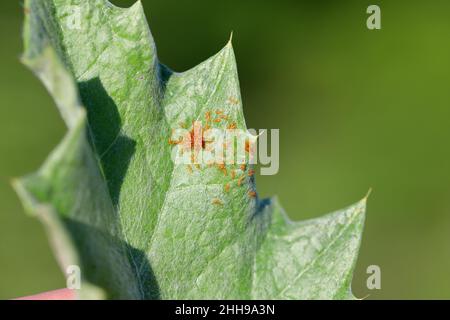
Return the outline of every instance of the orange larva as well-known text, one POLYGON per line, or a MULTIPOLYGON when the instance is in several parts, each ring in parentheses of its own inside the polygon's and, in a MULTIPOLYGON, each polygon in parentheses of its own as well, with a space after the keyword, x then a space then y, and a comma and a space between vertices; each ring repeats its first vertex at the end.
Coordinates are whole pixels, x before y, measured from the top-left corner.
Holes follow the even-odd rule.
POLYGON ((249 140, 246 140, 245 143, 245 150, 248 154, 250 151, 250 144, 249 140))
POLYGON ((246 165, 245 164, 241 164, 240 167, 241 170, 244 171, 246 170, 246 165))
POLYGON ((256 192, 254 191, 249 191, 248 194, 250 197, 255 198, 256 196, 256 192))
POLYGON ((230 186, 227 182, 227 184, 225 184, 224 188, 225 192, 229 192, 230 190, 230 186))
POLYGON ((245 180, 245 175, 241 176, 238 180, 237 184, 239 185, 237 186, 241 186, 243 182, 244 178, 245 180))
POLYGON ((227 175, 227 171, 225 165, 226 164, 221 163, 223 164, 218 164, 219 171, 220 170, 224 173, 225 177, 227 175))
POLYGON ((249 177, 253 176, 255 173, 255 171, 251 169, 250 171, 249 169, 248 176, 251 176, 249 177))
POLYGON ((227 129, 231 129, 230 130, 238 128, 237 127, 237 126, 235 122, 232 123, 227 126, 227 129))
POLYGON ((168 140, 169 145, 176 145, 181 143, 182 141, 182 139, 176 140, 174 140, 170 138, 168 140))

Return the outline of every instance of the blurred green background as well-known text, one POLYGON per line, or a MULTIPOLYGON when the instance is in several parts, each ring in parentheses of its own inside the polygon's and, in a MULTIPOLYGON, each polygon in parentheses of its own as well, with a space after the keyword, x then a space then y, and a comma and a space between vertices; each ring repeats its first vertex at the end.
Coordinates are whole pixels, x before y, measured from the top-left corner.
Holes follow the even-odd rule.
MULTIPOLYGON (((411 299, 450 298, 450 89, 450 1, 440 1, 291 1, 233 0, 221 1, 143 0, 143 4, 157 45, 161 61, 177 71, 186 70, 219 51, 226 42, 232 29, 247 123, 252 128, 280 128, 281 144, 280 173, 275 176, 258 177, 258 187, 262 196, 278 194, 289 215, 295 219, 313 218, 356 202, 371 188, 364 237, 352 286, 357 297, 411 299), (372 264, 380 265, 382 273, 382 289, 370 291, 366 287, 366 267, 372 264), (370 31, 366 27, 366 7, 371 4, 381 5, 382 29, 370 31)), ((20 63, 22 7, 19 1, 3 1, 0 5, 0 155, 0 298, 10 298, 62 287, 65 283, 49 248, 43 229, 37 221, 25 215, 17 198, 10 186, 10 179, 36 170, 66 131, 52 100, 38 80, 20 63)), ((111 1, 119 6, 127 6, 134 1, 111 1)))

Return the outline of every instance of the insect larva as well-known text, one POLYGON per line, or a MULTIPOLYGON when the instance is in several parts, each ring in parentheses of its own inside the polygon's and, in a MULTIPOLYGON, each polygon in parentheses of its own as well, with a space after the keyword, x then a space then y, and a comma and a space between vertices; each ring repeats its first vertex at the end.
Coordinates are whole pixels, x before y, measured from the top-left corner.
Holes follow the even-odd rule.
POLYGON ((182 139, 176 140, 174 140, 170 138, 169 137, 168 142, 170 145, 176 145, 181 143, 182 141, 182 139))
POLYGON ((225 192, 229 192, 230 188, 230 186, 228 182, 227 184, 225 184, 224 188, 225 192))
POLYGON ((250 151, 250 144, 249 140, 246 140, 245 143, 245 150, 248 154, 250 151))
POLYGON ((225 165, 226 164, 221 163, 223 164, 218 164, 219 171, 220 170, 224 173, 225 177, 227 175, 227 171, 225 165))
POLYGON ((255 173, 255 171, 251 169, 250 171, 249 169, 248 176, 250 177, 254 175, 255 173))
POLYGON ((238 180, 237 184, 239 185, 237 186, 241 186, 243 182, 244 178, 245 180, 245 175, 241 176, 238 180))
POLYGON ((214 198, 213 200, 212 198, 212 203, 216 205, 223 205, 223 203, 220 199, 216 198, 214 198))
POLYGON ((241 164, 240 167, 241 170, 244 171, 246 170, 246 165, 245 164, 241 164))
POLYGON ((248 194, 250 197, 255 198, 257 194, 256 193, 255 191, 249 191, 248 194))
POLYGON ((238 128, 237 127, 237 126, 235 122, 232 123, 227 126, 227 129, 231 129, 230 130, 238 128))

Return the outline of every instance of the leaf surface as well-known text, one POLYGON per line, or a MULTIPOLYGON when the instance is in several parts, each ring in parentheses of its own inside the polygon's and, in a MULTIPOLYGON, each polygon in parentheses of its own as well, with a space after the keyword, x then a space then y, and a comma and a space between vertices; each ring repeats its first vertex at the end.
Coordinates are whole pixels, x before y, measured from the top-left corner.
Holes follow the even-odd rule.
POLYGON ((350 284, 363 229, 365 201, 322 218, 304 222, 290 222, 276 199, 262 199, 252 196, 256 189, 250 166, 228 165, 222 167, 201 165, 196 168, 171 161, 172 144, 168 143, 172 131, 199 121, 208 122, 209 115, 220 114, 211 125, 222 130, 232 125, 245 130, 236 64, 231 41, 217 54, 194 68, 182 73, 173 72, 158 61, 155 45, 140 2, 127 9, 118 8, 104 0, 27 0, 24 33, 25 51, 23 60, 40 78, 54 99, 68 128, 66 136, 37 172, 18 180, 14 184, 27 210, 43 220, 63 271, 70 265, 80 265, 84 284, 79 292, 81 298, 173 299, 351 299, 350 284))

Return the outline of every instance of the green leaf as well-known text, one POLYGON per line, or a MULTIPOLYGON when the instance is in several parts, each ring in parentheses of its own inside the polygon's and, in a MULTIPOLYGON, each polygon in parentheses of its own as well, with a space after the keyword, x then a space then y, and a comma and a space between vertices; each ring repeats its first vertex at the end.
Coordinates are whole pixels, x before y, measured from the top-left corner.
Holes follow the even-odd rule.
POLYGON ((223 168, 202 165, 197 168, 171 162, 171 131, 198 120, 203 121, 206 114, 221 110, 225 118, 212 125, 224 129, 233 122, 239 129, 246 129, 242 108, 234 53, 230 42, 216 55, 191 70, 181 73, 173 72, 158 61, 155 46, 140 2, 127 9, 118 8, 104 0, 27 0, 24 33, 25 51, 23 60, 40 78, 54 99, 68 128, 67 135, 37 172, 13 182, 27 211, 37 216, 44 224, 63 271, 70 265, 80 265, 83 283, 78 295, 82 298, 161 299, 351 299, 350 285, 363 227, 365 200, 346 209, 318 219, 304 222, 289 222, 276 198, 263 200, 252 196, 255 189, 254 177, 248 174, 251 166, 244 168, 231 164, 223 168))

